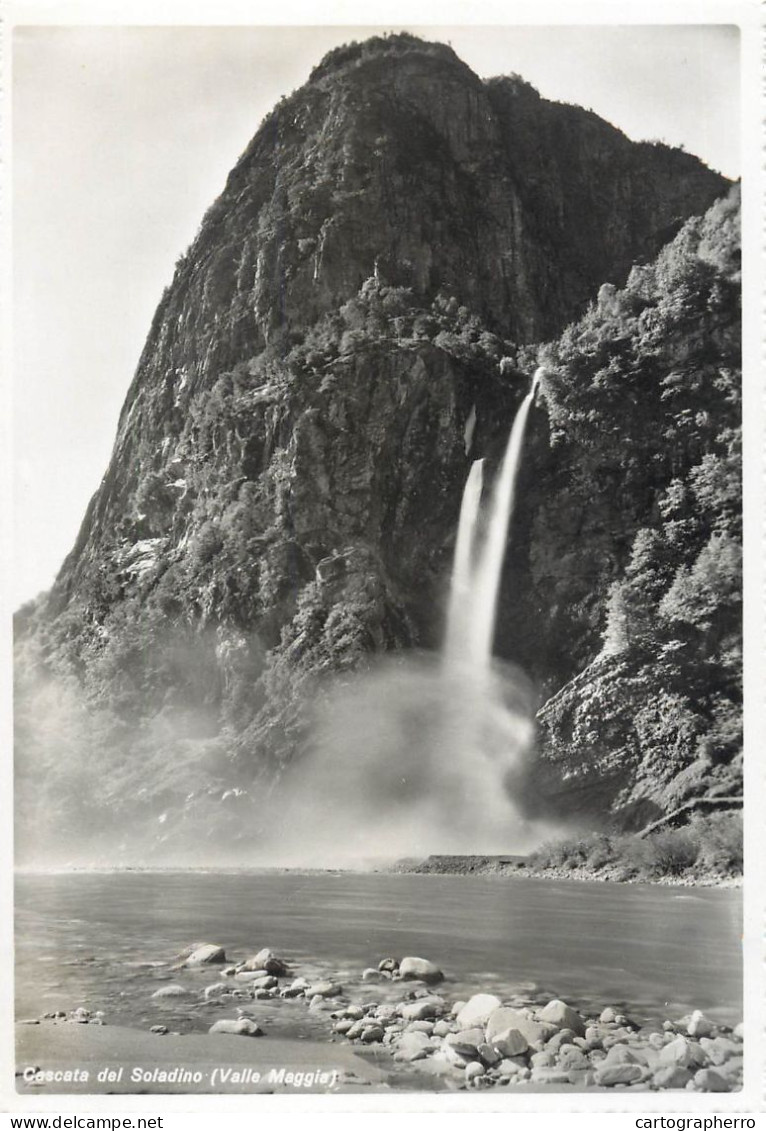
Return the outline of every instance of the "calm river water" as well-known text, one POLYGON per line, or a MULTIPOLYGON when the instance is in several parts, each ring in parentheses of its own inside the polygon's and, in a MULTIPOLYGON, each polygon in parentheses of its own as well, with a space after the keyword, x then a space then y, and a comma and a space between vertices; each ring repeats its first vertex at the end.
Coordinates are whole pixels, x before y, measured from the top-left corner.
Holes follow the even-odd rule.
MULTIPOLYGON (((171 973, 165 963, 190 943, 209 941, 222 944, 235 962, 267 945, 297 969, 353 977, 385 956, 421 955, 437 963, 447 974, 446 991, 452 998, 487 989, 500 995, 558 996, 585 1010, 616 1004, 638 1020, 678 1016, 696 1007, 721 1022, 738 1023, 742 1012, 741 899, 740 891, 524 879, 344 873, 115 872, 18 875, 16 886, 16 975, 18 1016, 25 1017, 81 1005, 104 1010, 109 1023, 142 1027, 162 1020, 186 1031, 209 1027, 211 1013, 150 995, 170 977, 197 989, 217 979, 215 971, 171 973)), ((315 1032, 319 1018, 306 1019, 308 1011, 280 1010, 283 1002, 263 1006, 291 1020, 293 1031, 315 1032)))

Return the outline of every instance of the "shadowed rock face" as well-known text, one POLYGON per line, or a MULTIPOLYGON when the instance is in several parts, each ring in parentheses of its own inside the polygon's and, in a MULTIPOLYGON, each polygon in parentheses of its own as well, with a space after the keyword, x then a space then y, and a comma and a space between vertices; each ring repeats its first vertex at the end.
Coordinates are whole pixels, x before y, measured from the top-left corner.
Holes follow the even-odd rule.
MULTIPOLYGON (((497 456, 528 384, 533 342, 551 338, 583 311, 605 281, 621 286, 635 261, 651 259, 689 216, 704 212, 728 184, 687 153, 632 141, 588 111, 547 102, 518 77, 483 82, 446 47, 401 36, 332 51, 303 86, 270 114, 233 170, 160 302, 121 416, 113 457, 45 607, 32 617, 45 625, 45 661, 54 670, 76 671, 89 699, 144 733, 169 719, 163 750, 179 761, 179 780, 191 772, 205 797, 281 773, 299 747, 301 697, 316 674, 363 664, 371 651, 437 645, 461 491, 471 459, 497 456)), ((543 603, 564 531, 575 559, 581 529, 567 504, 567 485, 551 454, 545 414, 540 407, 529 448, 545 475, 529 470, 519 529, 532 539, 513 559, 523 581, 504 597, 496 647, 508 658, 526 661, 546 694, 555 691, 592 658, 600 614, 561 619, 562 581, 552 611, 543 603), (553 545, 541 524, 542 491, 557 489, 553 545)), ((154 766, 156 742, 131 735, 115 740, 127 759, 154 766)), ((181 779, 163 795, 172 810, 187 792, 181 779)), ((646 500, 641 500, 619 542, 629 542, 646 500)), ((602 608, 607 581, 599 574, 592 602, 602 608)))

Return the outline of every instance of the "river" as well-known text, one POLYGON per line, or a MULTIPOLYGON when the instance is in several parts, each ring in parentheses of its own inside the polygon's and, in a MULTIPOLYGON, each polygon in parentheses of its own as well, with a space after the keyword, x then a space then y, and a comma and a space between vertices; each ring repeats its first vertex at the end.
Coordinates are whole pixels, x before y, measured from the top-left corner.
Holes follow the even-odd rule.
MULTIPOLYGON (((429 958, 444 970, 452 997, 490 989, 502 998, 520 994, 532 1001, 557 996, 586 1012, 599 1011, 606 1004, 618 1006, 640 1022, 677 1016, 697 1007, 719 1022, 737 1023, 742 1014, 741 894, 738 890, 457 876, 337 873, 169 872, 130 871, 19 874, 16 883, 16 980, 18 1017, 79 1006, 103 1010, 109 1023, 144 1028, 162 1021, 183 1032, 206 1030, 216 1007, 153 999, 151 994, 168 979, 186 981, 196 990, 217 978, 215 970, 172 972, 166 964, 190 943, 210 941, 223 945, 234 962, 266 946, 287 959, 296 972, 328 973, 351 980, 384 957, 414 954, 429 958)), ((326 1021, 278 1003, 259 1003, 284 1034, 309 1036, 328 1031, 326 1021)))

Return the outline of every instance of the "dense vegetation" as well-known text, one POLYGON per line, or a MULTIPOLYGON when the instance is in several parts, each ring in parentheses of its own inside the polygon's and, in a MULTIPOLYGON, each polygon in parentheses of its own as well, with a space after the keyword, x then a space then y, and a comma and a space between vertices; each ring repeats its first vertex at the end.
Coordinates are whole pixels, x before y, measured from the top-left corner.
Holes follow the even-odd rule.
POLYGON ((643 837, 629 834, 599 833, 561 839, 545 844, 530 854, 527 863, 529 871, 563 874, 579 874, 616 881, 696 880, 735 877, 741 875, 743 867, 742 819, 739 813, 719 813, 705 817, 695 816, 683 827, 656 830, 643 837))
MULTIPOLYGON (((741 747, 741 534, 739 242, 739 204, 736 190, 701 218, 691 220, 652 265, 635 268, 622 292, 606 286, 586 316, 538 354, 547 369, 544 387, 558 482, 566 480, 567 506, 595 515, 611 540, 610 557, 600 561, 601 543, 597 540, 567 595, 568 619, 593 617, 593 597, 602 594, 593 622, 604 638, 591 664, 547 703, 541 717, 548 756, 602 787, 613 778, 611 805, 638 806, 636 820, 644 824, 654 808, 666 810, 697 796, 739 794, 741 747)), ((536 521, 546 523, 551 508, 544 506, 536 521)))

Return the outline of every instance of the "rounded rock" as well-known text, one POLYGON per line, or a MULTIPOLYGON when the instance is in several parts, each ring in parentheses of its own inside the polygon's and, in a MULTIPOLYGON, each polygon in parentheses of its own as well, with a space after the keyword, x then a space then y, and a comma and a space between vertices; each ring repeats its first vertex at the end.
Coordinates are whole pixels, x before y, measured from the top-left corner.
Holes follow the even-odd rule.
MULTIPOLYGON (((486 1026, 494 1013, 501 1008, 501 1000, 492 994, 480 993, 471 997, 462 1007, 456 1016, 457 1025, 462 1029, 468 1029, 480 1026, 486 1026)), ((487 1038, 490 1042, 492 1038, 488 1033, 487 1038)))
POLYGON ((398 972, 401 980, 419 980, 431 985, 440 982, 445 978, 443 973, 432 961, 414 956, 407 956, 399 962, 398 972))
POLYGON ((618 1084, 630 1084, 640 1082, 644 1077, 644 1070, 640 1065, 627 1063, 617 1064, 609 1064, 604 1061, 599 1063, 595 1070, 595 1079, 597 1084, 601 1086, 614 1086, 618 1084))
POLYGON ((697 1038, 704 1037, 709 1037, 713 1031, 714 1027, 713 1023, 699 1010, 695 1010, 692 1014, 687 1025, 686 1031, 689 1036, 697 1038))
POLYGON ((710 1068, 704 1068, 699 1070, 695 1073, 694 1080, 695 1087, 699 1090, 709 1092, 728 1092, 732 1089, 729 1081, 721 1074, 710 1068))
POLYGON ((240 1035, 254 1037, 263 1035, 263 1031, 256 1022, 249 1018, 243 1017, 235 1019, 221 1019, 215 1022, 209 1029, 209 1033, 214 1034, 221 1034, 240 1035))
POLYGON ((181 956, 183 965, 190 967, 195 967, 212 964, 224 964, 227 962, 224 948, 216 944, 206 943, 197 945, 189 950, 187 954, 181 956))
POLYGON ((687 1084, 692 1080, 692 1076, 688 1069, 684 1068, 679 1065, 668 1065, 659 1069, 653 1074, 652 1081, 653 1085, 662 1089, 681 1089, 686 1088, 687 1084))
POLYGON ((558 999, 553 999, 539 1013, 539 1020, 552 1024, 559 1028, 572 1030, 573 1035, 583 1036, 585 1032, 585 1027, 582 1017, 571 1007, 566 1003, 558 999))
POLYGON ((188 989, 178 984, 170 984, 161 987, 150 996, 154 999, 182 997, 189 996, 190 992, 188 989))
POLYGON ((306 996, 313 999, 317 997, 323 998, 328 997, 339 996, 342 992, 342 988, 339 984, 326 980, 305 987, 306 996))

